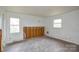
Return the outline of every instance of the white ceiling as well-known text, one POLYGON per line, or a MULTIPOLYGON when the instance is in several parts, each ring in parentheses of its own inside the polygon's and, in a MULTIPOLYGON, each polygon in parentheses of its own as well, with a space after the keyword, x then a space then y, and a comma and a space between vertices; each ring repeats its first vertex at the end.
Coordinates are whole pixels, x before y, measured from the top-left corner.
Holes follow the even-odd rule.
POLYGON ((5 6, 7 7, 1 7, 8 11, 16 12, 28 14, 38 16, 49 16, 56 15, 68 12, 73 11, 79 9, 79 7, 77 6, 7 6, 9 7, 5 6))

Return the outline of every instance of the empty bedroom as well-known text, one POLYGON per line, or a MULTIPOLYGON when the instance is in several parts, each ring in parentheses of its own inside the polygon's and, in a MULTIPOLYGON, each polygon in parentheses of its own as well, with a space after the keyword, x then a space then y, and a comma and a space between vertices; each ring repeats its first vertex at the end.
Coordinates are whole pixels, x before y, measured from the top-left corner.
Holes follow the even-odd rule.
POLYGON ((3 52, 78 52, 79 50, 79 6, 0 6, 0 51, 3 52))

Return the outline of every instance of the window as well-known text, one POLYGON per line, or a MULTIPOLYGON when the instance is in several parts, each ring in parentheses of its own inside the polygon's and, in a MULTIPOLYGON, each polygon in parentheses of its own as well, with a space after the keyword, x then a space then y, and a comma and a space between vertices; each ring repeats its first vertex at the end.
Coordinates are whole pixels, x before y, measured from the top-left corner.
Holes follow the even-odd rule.
POLYGON ((55 19, 53 22, 53 27, 56 28, 61 28, 62 26, 62 19, 55 19))
POLYGON ((19 25, 19 18, 10 18, 10 33, 16 33, 20 32, 19 25))

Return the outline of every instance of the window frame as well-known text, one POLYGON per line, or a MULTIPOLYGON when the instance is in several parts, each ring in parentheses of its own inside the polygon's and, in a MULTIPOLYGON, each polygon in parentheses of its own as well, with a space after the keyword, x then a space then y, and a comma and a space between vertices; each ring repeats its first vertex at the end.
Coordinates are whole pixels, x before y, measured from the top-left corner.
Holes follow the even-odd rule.
POLYGON ((10 33, 12 34, 21 32, 20 31, 20 18, 18 17, 11 17, 9 18, 11 22, 11 18, 14 18, 19 19, 19 24, 18 25, 16 24, 11 24, 9 21, 10 25, 10 33), (17 31, 11 32, 11 27, 14 27, 17 26, 19 30, 17 31))
POLYGON ((53 22, 53 28, 62 28, 62 19, 60 18, 58 19, 54 19, 53 22), (55 21, 60 20, 58 23, 55 21), (57 27, 57 25, 58 25, 58 26, 57 27))

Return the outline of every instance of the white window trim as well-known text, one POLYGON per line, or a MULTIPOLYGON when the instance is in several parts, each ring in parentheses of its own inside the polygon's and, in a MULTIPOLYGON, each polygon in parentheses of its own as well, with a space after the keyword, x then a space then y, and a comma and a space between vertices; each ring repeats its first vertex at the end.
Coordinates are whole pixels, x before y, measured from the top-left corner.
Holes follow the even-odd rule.
POLYGON ((19 24, 15 24, 15 25, 14 24, 10 24, 10 33, 19 33, 20 32, 20 18, 18 17, 11 17, 8 19, 15 18, 19 19, 19 24), (17 31, 11 32, 11 26, 16 26, 18 26, 19 28, 19 30, 17 31))
POLYGON ((62 28, 62 19, 54 19, 53 22, 53 28, 62 28), (58 22, 57 23, 57 21, 58 21, 58 22))

